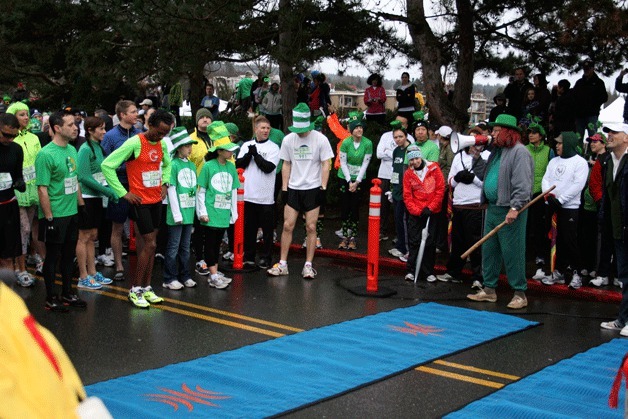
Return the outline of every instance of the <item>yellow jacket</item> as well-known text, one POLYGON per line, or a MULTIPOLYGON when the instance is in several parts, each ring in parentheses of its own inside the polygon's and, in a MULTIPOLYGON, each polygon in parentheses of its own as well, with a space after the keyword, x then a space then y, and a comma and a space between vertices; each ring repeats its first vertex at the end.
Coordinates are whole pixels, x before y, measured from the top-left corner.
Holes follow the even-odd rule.
POLYGON ((212 145, 210 141, 209 146, 200 136, 199 138, 197 128, 190 136, 193 140, 197 141, 197 144, 192 144, 191 154, 188 159, 194 163, 197 169, 197 176, 199 176, 202 168, 205 162, 205 156, 212 145))
POLYGON ((18 418, 77 418, 76 410, 80 400, 85 398, 86 394, 81 381, 66 353, 52 333, 37 323, 29 312, 21 298, 0 280, 0 417, 5 419, 18 418))

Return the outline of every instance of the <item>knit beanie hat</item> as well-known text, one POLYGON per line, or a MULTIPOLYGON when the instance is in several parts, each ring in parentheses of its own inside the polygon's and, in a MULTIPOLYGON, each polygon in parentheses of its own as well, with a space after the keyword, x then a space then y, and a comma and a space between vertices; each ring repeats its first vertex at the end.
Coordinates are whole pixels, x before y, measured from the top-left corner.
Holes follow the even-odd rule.
POLYGON ((412 144, 407 147, 406 153, 406 157, 408 161, 412 159, 421 158, 422 158, 422 154, 421 150, 418 145, 414 144, 412 144))
POLYGON ((195 120, 197 126, 198 125, 198 121, 203 117, 209 117, 213 122, 213 117, 211 112, 209 109, 205 108, 201 108, 197 111, 196 116, 195 120))
POLYGON ((363 120, 363 112, 352 111, 348 113, 349 121, 349 130, 352 134, 355 128, 360 127, 364 127, 363 120))
POLYGON ((24 110, 29 111, 29 106, 22 102, 16 102, 12 104, 11 104, 6 111, 6 113, 9 113, 14 115, 18 112, 24 110))

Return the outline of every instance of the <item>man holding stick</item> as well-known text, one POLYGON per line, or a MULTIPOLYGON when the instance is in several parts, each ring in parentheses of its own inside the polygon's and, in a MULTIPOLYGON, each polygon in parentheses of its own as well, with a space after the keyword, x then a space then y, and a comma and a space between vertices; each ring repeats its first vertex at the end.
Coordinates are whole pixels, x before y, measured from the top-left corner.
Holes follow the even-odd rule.
POLYGON ((466 298, 475 301, 497 302, 496 288, 503 261, 509 283, 515 292, 507 308, 520 309, 528 306, 525 294, 527 287, 525 272, 525 246, 527 211, 519 212, 531 198, 533 181, 533 159, 521 142, 521 134, 514 116, 502 113, 492 125, 493 129, 494 148, 489 158, 483 188, 482 200, 488 202, 484 231, 489 231, 504 221, 506 225, 484 243, 482 249, 484 288, 474 294, 469 294, 466 298))

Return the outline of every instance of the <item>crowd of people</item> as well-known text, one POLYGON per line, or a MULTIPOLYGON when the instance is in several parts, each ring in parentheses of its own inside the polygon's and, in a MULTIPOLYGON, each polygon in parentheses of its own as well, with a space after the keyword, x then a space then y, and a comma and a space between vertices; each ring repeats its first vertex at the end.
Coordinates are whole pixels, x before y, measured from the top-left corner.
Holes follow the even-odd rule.
MULTIPOLYGON (((305 279, 316 278, 313 260, 320 241, 329 177, 337 176, 341 221, 339 250, 358 250, 359 216, 365 206, 364 193, 368 166, 378 164, 377 176, 382 182, 381 241, 387 241, 392 230, 396 237, 389 253, 407 264, 406 281, 460 281, 467 261, 460 256, 484 234, 505 222, 505 226, 469 256, 472 286, 477 292, 468 296, 470 300, 495 302, 497 282, 503 266, 514 295, 507 307, 518 309, 527 306, 526 242, 536 265, 532 278, 549 286, 567 283, 569 287, 623 285, 626 277, 628 196, 628 124, 598 124, 597 117, 607 91, 587 60, 583 77, 572 90, 564 86, 555 101, 543 88, 547 82, 542 74, 534 76, 535 86, 528 82, 523 69, 516 69, 514 79, 496 99, 496 112, 464 133, 433 123, 421 109, 409 73, 404 73, 397 94, 398 110, 387 131, 374 141, 364 136, 366 123, 387 124, 382 108, 386 98, 379 75, 371 76, 365 94, 366 114, 351 111, 344 127, 329 103, 325 75, 312 73, 313 84, 300 75, 294 78, 307 88, 307 100, 297 102, 287 136, 276 123, 283 119, 278 85, 263 74, 248 87, 248 106, 259 114, 253 121, 253 139, 240 140, 237 125, 217 120, 219 103, 209 82, 191 132, 178 125, 171 112, 154 108, 152 100, 118 102, 113 117, 98 109, 92 117, 71 108, 44 116, 21 101, 13 101, 0 116, 0 221, 5 232, 0 239, 0 263, 16 271, 18 284, 27 288, 35 283, 26 266, 31 263, 46 282, 46 308, 57 312, 87 305, 72 289, 75 261, 78 266, 78 289, 94 289, 129 278, 129 301, 141 309, 164 301, 150 285, 156 256, 164 259, 163 288, 177 290, 198 285, 190 267, 216 289, 226 289, 232 280, 219 271, 219 259, 233 260, 233 226, 238 217, 237 188, 244 188, 244 267, 260 266, 273 276, 288 275, 288 254, 298 220, 304 216, 306 259, 301 272, 305 279), (129 235, 129 219, 137 239, 137 268, 128 276, 123 263, 124 242, 129 235), (588 98, 588 105, 565 120, 565 106, 576 104, 581 94, 588 98), (437 276, 434 271, 436 253, 449 254, 446 273, 437 276), (116 273, 110 279, 97 270, 97 264, 113 267, 116 273), (279 260, 273 264, 273 242, 280 236, 279 260), (54 287, 57 267, 63 279, 60 295, 54 287), (329 138, 320 130, 325 123, 336 138, 329 138), (235 168, 243 168, 245 180, 242 186, 235 168), (544 195, 523 212, 523 208, 539 195, 544 195), (276 226, 281 217, 284 223, 280 233, 276 226), (221 256, 223 241, 230 243, 221 256)), ((628 301, 618 320, 601 327, 623 328, 628 318, 628 301)))

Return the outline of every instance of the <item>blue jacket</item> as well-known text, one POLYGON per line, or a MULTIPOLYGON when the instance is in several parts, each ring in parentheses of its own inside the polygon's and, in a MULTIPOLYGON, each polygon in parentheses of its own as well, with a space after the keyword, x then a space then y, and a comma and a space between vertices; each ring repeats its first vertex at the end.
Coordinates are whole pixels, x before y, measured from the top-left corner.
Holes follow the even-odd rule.
MULTIPOLYGON (((110 130, 106 132, 101 143, 105 157, 107 156, 117 149, 128 139, 140 133, 141 131, 134 127, 128 130, 118 124, 110 130)), ((120 182, 125 185, 128 185, 128 179, 126 171, 126 163, 124 163, 116 169, 120 182)))

